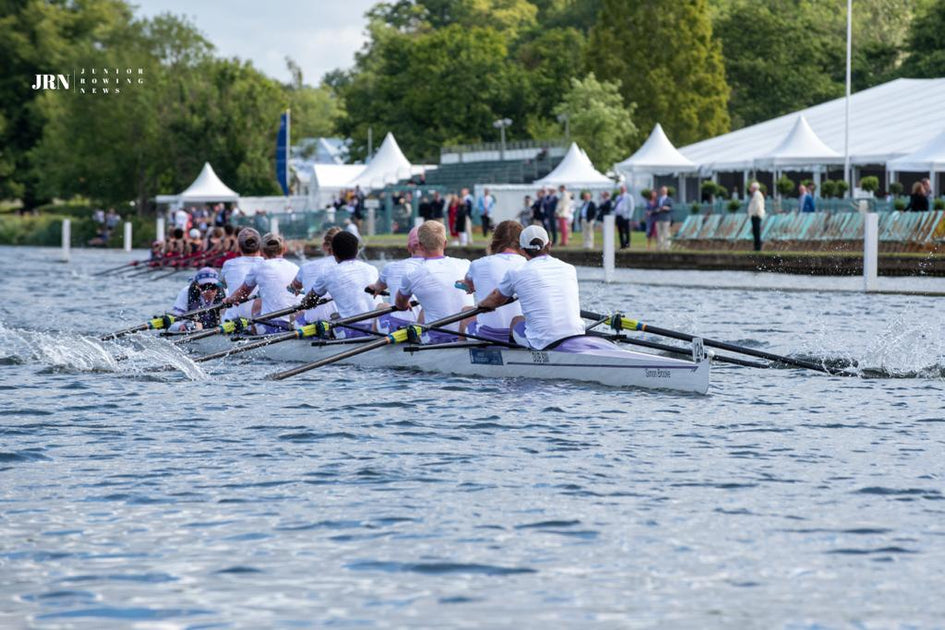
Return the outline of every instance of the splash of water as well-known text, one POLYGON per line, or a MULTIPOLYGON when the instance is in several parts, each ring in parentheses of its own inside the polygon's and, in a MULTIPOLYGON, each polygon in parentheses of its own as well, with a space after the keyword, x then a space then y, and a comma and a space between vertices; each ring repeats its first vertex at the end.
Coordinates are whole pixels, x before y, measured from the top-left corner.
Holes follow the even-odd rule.
POLYGON ((94 338, 66 331, 37 331, 19 328, 8 328, 0 321, 0 363, 11 364, 38 363, 57 370, 83 372, 111 372, 135 375, 146 375, 154 372, 155 365, 166 366, 192 380, 203 380, 209 378, 203 370, 175 347, 162 340, 143 335, 133 341, 117 344, 106 344, 94 338), (112 354, 113 347, 121 350, 119 354, 112 354))

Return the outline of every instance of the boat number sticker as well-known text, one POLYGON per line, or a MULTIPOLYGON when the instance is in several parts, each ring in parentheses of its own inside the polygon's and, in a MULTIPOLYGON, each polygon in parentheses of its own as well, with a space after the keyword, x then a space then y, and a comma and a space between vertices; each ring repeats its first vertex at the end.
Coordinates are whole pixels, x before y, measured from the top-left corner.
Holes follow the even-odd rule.
POLYGON ((549 356, 547 352, 539 351, 533 351, 531 352, 533 363, 538 364, 548 364, 550 361, 549 356))
POLYGON ((470 364, 495 365, 503 365, 503 362, 501 350, 495 349, 469 348, 470 364))
POLYGON ((664 369, 646 369, 645 374, 646 378, 671 378, 671 371, 664 369))

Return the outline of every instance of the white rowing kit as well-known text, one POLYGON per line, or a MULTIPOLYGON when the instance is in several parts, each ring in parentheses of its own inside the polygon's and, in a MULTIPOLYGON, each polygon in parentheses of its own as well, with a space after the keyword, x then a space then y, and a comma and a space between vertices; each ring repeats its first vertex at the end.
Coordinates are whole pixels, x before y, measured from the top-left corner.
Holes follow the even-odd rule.
POLYGON ((377 307, 379 300, 364 290, 368 286, 374 283, 378 277, 378 272, 375 267, 359 260, 354 259, 341 262, 334 266, 326 268, 321 275, 315 278, 311 288, 317 295, 322 296, 327 294, 331 295, 340 317, 350 317, 373 310, 377 307))
MULTIPOLYGON (((337 262, 333 256, 325 256, 302 264, 295 278, 302 286, 302 293, 307 293, 311 290, 316 278, 336 267, 337 262)), ((329 301, 314 308, 303 311, 304 320, 309 323, 330 318, 337 310, 334 301, 329 301)), ((331 295, 324 295, 325 298, 331 298, 331 295)))
MULTIPOLYGON (((220 275, 225 284, 226 297, 231 296, 244 283, 246 276, 254 266, 265 259, 261 256, 241 256, 225 261, 221 268, 220 275)), ((252 317, 251 313, 253 300, 249 300, 238 305, 229 307, 221 316, 223 320, 233 320, 241 317, 246 318, 252 317)))
MULTIPOLYGON (((297 265, 282 258, 275 258, 261 261, 251 269, 243 283, 250 287, 258 287, 259 295, 261 299, 261 308, 260 313, 264 314, 292 307, 300 303, 301 297, 292 294, 287 289, 294 279, 299 269, 297 265)), ((282 317, 281 320, 288 321, 288 317, 282 317)))
MULTIPOLYGON (((455 283, 465 277, 470 264, 467 260, 443 256, 425 259, 422 264, 405 276, 397 292, 404 296, 415 296, 423 310, 425 321, 433 321, 445 318, 455 314, 468 307, 473 305, 472 297, 463 290, 455 288, 455 283)), ((458 331, 459 322, 443 327, 453 331, 458 331)))
MULTIPOLYGON (((499 253, 475 260, 471 263, 466 277, 471 280, 475 288, 476 303, 482 302, 493 290, 497 288, 508 271, 520 269, 526 263, 526 259, 521 255, 514 253, 499 253)), ((480 325, 496 329, 508 329, 513 318, 522 314, 522 309, 519 302, 514 302, 498 308, 494 311, 477 315, 476 319, 480 325)))

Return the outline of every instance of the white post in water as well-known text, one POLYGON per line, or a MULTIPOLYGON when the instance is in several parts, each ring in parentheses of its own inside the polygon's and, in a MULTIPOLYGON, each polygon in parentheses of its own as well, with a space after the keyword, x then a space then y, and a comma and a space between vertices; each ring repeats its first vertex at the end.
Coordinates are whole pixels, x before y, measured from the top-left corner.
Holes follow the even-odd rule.
POLYGON ((124 223, 124 252, 131 252, 132 248, 132 224, 129 220, 124 223))
POLYGON ((270 221, 270 232, 275 235, 279 235, 279 221, 277 217, 272 217, 270 221))
POLYGON ((156 221, 156 240, 161 241, 165 240, 165 217, 158 217, 156 221))
POLYGON ((604 216, 603 225, 603 255, 604 281, 610 283, 614 281, 615 259, 615 245, 614 241, 615 233, 615 217, 612 213, 604 216))
POLYGON ((63 219, 62 224, 62 234, 61 247, 62 245, 61 258, 62 262, 70 262, 71 232, 71 219, 63 219))
POLYGON ((878 214, 874 212, 865 215, 864 230, 864 255, 863 262, 864 284, 864 291, 869 292, 877 290, 878 278, 878 214))

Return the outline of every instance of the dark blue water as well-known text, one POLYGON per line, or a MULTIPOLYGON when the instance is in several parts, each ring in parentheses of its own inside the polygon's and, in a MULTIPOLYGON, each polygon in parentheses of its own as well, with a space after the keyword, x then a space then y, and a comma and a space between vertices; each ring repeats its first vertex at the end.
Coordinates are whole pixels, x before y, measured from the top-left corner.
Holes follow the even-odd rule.
MULTIPOLYGON (((236 359, 197 366, 163 341, 102 345, 93 336, 145 320, 171 303, 184 279, 152 282, 90 277, 89 273, 122 262, 119 253, 75 252, 69 266, 56 262, 53 250, 0 248, 4 300, 0 315, 0 627, 104 628, 417 627, 747 627, 828 628, 943 627, 945 568, 945 346, 942 298, 836 292, 852 281, 739 274, 623 272, 617 285, 600 284, 595 271, 583 271, 582 295, 588 308, 623 311, 654 324, 818 360, 855 360, 865 377, 834 377, 797 370, 716 366, 707 397, 613 389, 563 382, 497 381, 331 367, 278 383, 262 378, 280 364, 236 359), (179 369, 160 373, 153 368, 170 363, 179 369)), ((884 281, 888 287, 941 290, 940 280, 884 281)))

